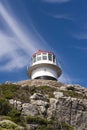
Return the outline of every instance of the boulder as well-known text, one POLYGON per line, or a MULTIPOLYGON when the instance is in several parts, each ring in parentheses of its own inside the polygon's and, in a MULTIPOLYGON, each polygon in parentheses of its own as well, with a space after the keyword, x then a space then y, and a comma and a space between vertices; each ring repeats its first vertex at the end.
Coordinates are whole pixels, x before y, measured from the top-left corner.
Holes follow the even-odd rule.
POLYGON ((19 101, 12 99, 11 99, 10 98, 9 103, 12 105, 20 111, 22 110, 22 103, 23 102, 19 101))
POLYGON ((31 104, 36 105, 41 116, 42 114, 44 117, 47 111, 47 109, 49 105, 49 103, 45 101, 39 100, 31 100, 31 104))
POLYGON ((54 97, 58 99, 58 98, 63 97, 63 92, 53 92, 54 96, 54 97))
POLYGON ((30 99, 33 100, 46 100, 47 99, 47 95, 44 95, 40 93, 34 93, 31 97, 30 95, 30 99))
POLYGON ((29 103, 26 103, 22 104, 22 115, 29 116, 27 115, 34 116, 38 115, 38 110, 36 106, 37 105, 34 105, 29 103))

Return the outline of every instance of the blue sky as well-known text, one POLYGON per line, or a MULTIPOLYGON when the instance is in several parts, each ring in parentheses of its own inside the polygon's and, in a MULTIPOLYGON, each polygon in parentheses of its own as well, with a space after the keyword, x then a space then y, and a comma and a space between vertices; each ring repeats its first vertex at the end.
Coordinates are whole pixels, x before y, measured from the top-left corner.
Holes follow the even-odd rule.
POLYGON ((62 75, 59 79, 59 81, 66 83, 75 84, 79 84, 85 87, 87 87, 87 73, 86 69, 87 65, 87 0, 0 0, 0 83, 2 83, 6 81, 16 82, 16 81, 28 79, 27 74, 27 68, 30 64, 30 60, 33 53, 37 51, 39 49, 53 51, 56 55, 62 69, 62 75))

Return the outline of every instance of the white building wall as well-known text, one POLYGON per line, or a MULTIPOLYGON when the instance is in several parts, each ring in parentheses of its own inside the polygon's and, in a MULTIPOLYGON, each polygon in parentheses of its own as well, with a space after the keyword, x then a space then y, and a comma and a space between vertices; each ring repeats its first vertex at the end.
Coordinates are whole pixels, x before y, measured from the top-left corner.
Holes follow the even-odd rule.
POLYGON ((45 60, 41 60, 39 61, 38 61, 32 64, 32 66, 35 65, 45 63, 49 64, 53 64, 56 65, 56 63, 51 62, 53 61, 45 60))
POLYGON ((51 68, 45 67, 40 67, 32 71, 31 79, 35 79, 36 77, 43 76, 49 76, 53 77, 57 79, 57 72, 51 68))

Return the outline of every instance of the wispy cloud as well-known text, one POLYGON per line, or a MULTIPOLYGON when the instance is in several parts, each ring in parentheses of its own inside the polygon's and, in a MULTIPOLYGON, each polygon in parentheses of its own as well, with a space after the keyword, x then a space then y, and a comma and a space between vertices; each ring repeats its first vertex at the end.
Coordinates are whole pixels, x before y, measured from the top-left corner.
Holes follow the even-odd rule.
POLYGON ((15 68, 21 68, 27 65, 30 57, 32 53, 36 51, 36 50, 42 46, 43 45, 38 44, 38 40, 35 39, 34 36, 31 35, 31 32, 27 32, 29 31, 23 29, 14 17, 14 16, 10 14, 6 8, 1 4, 3 3, 0 3, 0 17, 4 18, 3 19, 4 25, 8 26, 9 30, 10 30, 11 36, 10 35, 6 33, 6 29, 5 31, 1 30, 0 33, 0 63, 2 62, 2 64, 4 59, 5 63, 2 65, 1 63, 0 66, 0 71, 3 70, 11 70, 15 68), (10 60, 7 60, 8 59, 10 60))
POLYGON ((86 40, 87 38, 87 24, 85 24, 81 22, 80 26, 78 23, 80 23, 80 21, 77 22, 79 29, 80 30, 75 30, 77 31, 71 34, 72 36, 73 37, 79 40, 86 40))
POLYGON ((17 42, 18 42, 17 39, 13 38, 15 37, 10 37, 5 34, 1 32, 0 33, 0 64, 1 62, 0 66, 0 70, 4 71, 7 70, 11 70, 15 68, 20 68, 24 67, 27 63, 27 58, 28 58, 26 54, 24 55, 21 53, 19 53, 20 49, 19 47, 18 49, 17 42))
POLYGON ((78 50, 85 51, 87 52, 87 47, 75 46, 74 48, 78 50))
POLYGON ((81 82, 81 79, 72 78, 72 77, 67 74, 68 73, 63 72, 63 73, 59 79, 57 80, 60 82, 67 84, 77 84, 81 82))
POLYGON ((43 2, 52 3, 64 3, 72 1, 70 0, 42 0, 43 2))
POLYGON ((35 50, 36 50, 34 46, 34 45, 28 43, 33 42, 29 39, 28 38, 20 27, 20 26, 12 16, 11 15, 10 16, 8 12, 2 4, 0 2, 0 14, 8 25, 15 35, 20 41, 19 47, 20 46, 22 48, 27 50, 27 51, 29 55, 29 49, 31 53, 32 52, 35 50))
POLYGON ((69 83, 67 84, 72 84, 73 82, 70 76, 69 76, 63 72, 63 73, 59 79, 57 80, 63 83, 67 83, 65 84, 69 83))
POLYGON ((78 34, 75 34, 72 36, 79 40, 83 39, 81 40, 86 39, 87 39, 87 33, 82 32, 78 34))
POLYGON ((63 19, 71 21, 75 20, 74 19, 66 14, 47 14, 53 17, 54 18, 59 19, 63 19))

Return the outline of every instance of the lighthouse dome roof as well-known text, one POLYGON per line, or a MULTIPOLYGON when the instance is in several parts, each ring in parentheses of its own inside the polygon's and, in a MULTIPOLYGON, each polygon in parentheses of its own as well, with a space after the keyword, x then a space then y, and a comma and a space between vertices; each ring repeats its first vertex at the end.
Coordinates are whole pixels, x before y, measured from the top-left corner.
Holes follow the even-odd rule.
POLYGON ((52 52, 43 50, 38 50, 37 52, 32 55, 33 56, 37 54, 46 53, 56 55, 52 52))

